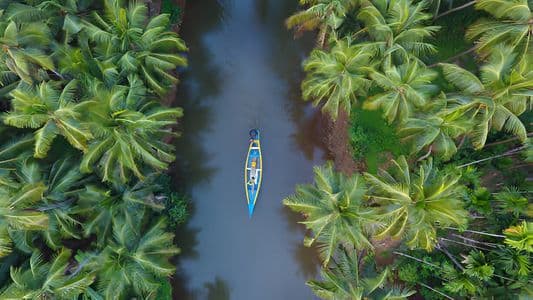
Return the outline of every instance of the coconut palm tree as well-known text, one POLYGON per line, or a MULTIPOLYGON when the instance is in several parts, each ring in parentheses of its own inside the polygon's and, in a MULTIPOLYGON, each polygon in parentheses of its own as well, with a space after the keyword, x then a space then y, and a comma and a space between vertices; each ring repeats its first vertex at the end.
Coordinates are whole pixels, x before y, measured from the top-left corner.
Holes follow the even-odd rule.
POLYGON ((427 6, 426 0, 414 3, 410 0, 389 1, 385 0, 373 0, 364 3, 357 17, 360 20, 365 24, 365 30, 371 39, 371 45, 383 60, 383 65, 388 68, 392 66, 393 62, 396 64, 407 63, 411 58, 417 60, 422 55, 436 52, 436 48, 431 44, 424 41, 424 40, 433 36, 438 30, 439 26, 426 26, 425 23, 432 18, 431 14, 424 12, 427 6))
POLYGON ((185 44, 174 32, 168 31, 169 21, 169 14, 162 14, 147 21, 147 9, 145 4, 138 2, 129 2, 127 9, 121 0, 106 0, 104 14, 94 13, 92 22, 83 20, 84 27, 83 31, 95 45, 94 50, 95 55, 101 64, 102 73, 109 72, 109 68, 116 68, 117 75, 124 79, 130 74, 135 73, 144 81, 145 85, 159 95, 165 94, 169 87, 177 83, 177 78, 170 73, 179 66, 186 66, 187 62, 184 56, 179 53, 187 50, 185 44))
POLYGON ((333 170, 333 165, 329 163, 324 166, 314 168, 315 184, 301 185, 297 186, 295 194, 283 200, 284 204, 293 210, 302 213, 305 217, 305 221, 300 222, 312 231, 313 237, 306 237, 304 241, 305 246, 312 246, 316 241, 325 266, 327 265, 338 245, 344 243, 351 243, 360 249, 372 247, 368 237, 377 223, 375 219, 376 210, 366 205, 365 194, 366 190, 363 178, 358 175, 348 177, 333 170))
POLYGON ((0 257, 7 255, 11 252, 13 235, 13 231, 43 231, 47 229, 49 224, 49 218, 47 214, 34 208, 36 205, 42 203, 43 197, 46 187, 42 182, 23 184, 18 183, 11 174, 2 173, 0 177, 0 236, 2 237, 0 240, 0 257))
POLYGON ((525 196, 526 195, 522 193, 515 187, 505 187, 502 191, 498 192, 495 196, 495 198, 499 212, 502 214, 510 214, 516 219, 523 215, 526 216, 533 212, 533 204, 530 204, 528 200, 525 196))
MULTIPOLYGON (((105 299, 121 299, 133 292, 147 300, 155 296, 159 287, 158 280, 162 277, 167 277, 174 273, 174 266, 167 261, 172 256, 180 252, 174 245, 173 240, 174 235, 165 231, 165 221, 161 219, 145 232, 139 232, 137 223, 135 228, 123 220, 117 219, 113 227, 113 239, 103 250, 99 255, 91 258, 87 264, 87 268, 94 268, 98 270, 97 285, 105 299)), ((91 255, 80 255, 80 260, 91 255)))
POLYGON ((94 275, 84 270, 74 270, 72 263, 72 251, 67 249, 62 249, 58 254, 52 257, 51 261, 47 262, 44 259, 42 254, 37 250, 33 253, 29 261, 23 268, 11 268, 10 274, 12 279, 12 283, 6 287, 0 295, 0 298, 8 300, 23 299, 78 299, 94 281, 94 275))
POLYGON ((42 82, 38 87, 33 87, 26 84, 22 84, 17 88, 11 92, 13 110, 7 113, 4 118, 4 123, 15 127, 39 129, 35 131, 35 138, 34 157, 41 158, 45 157, 50 149, 52 143, 59 134, 67 139, 72 146, 83 151, 87 151, 87 141, 93 137, 86 127, 80 121, 80 106, 76 99, 78 93, 77 80, 72 80, 65 85, 62 90, 59 89, 56 82, 42 82))
MULTIPOLYGON (((10 181, 11 185, 16 188, 11 192, 15 193, 19 189, 27 189, 31 187, 40 187, 36 191, 26 194, 30 202, 34 204, 27 209, 30 209, 45 222, 41 228, 40 234, 44 239, 49 247, 53 249, 61 248, 63 239, 72 238, 80 239, 77 227, 80 223, 73 215, 72 204, 76 200, 82 184, 84 183, 83 177, 77 167, 73 164, 71 160, 66 159, 58 160, 52 164, 50 168, 44 167, 31 159, 26 159, 18 164, 17 169, 12 175, 10 181)), ((34 235, 34 229, 21 227, 17 233, 26 239, 31 240, 31 236, 34 235)))
POLYGON ((349 11, 358 5, 359 0, 300 0, 300 5, 311 5, 306 9, 298 12, 290 16, 286 21, 286 26, 290 29, 295 28, 299 31, 304 30, 319 30, 318 37, 318 45, 322 48, 329 34, 334 38, 337 38, 336 31, 343 22, 349 11))
POLYGON ((529 254, 525 251, 521 251, 508 246, 499 245, 497 249, 490 252, 489 254, 496 267, 496 271, 504 271, 506 275, 515 276, 530 276, 531 272, 531 260, 529 254))
POLYGON ((84 236, 87 237, 93 235, 97 236, 97 245, 105 245, 107 241, 112 235, 113 223, 115 223, 117 218, 127 223, 133 228, 138 224, 142 223, 143 219, 146 215, 146 207, 156 211, 161 211, 164 207, 158 199, 156 192, 160 187, 156 181, 157 175, 151 174, 143 180, 138 180, 134 185, 125 185, 113 183, 109 186, 100 186, 93 184, 89 184, 85 186, 85 190, 80 193, 78 202, 74 210, 75 214, 84 219, 83 228, 84 236))
POLYGON ((173 147, 162 140, 167 136, 173 135, 167 127, 176 123, 177 118, 181 117, 183 111, 179 108, 164 108, 154 102, 145 101, 144 91, 137 78, 130 76, 130 87, 115 86, 112 90, 107 90, 101 85, 95 85, 94 98, 90 101, 83 102, 84 107, 90 107, 85 117, 94 136, 80 164, 81 171, 87 173, 93 171, 93 166, 97 165, 104 181, 120 180, 122 182, 127 182, 129 171, 139 178, 144 178, 142 168, 145 165, 158 170, 166 169, 174 157, 172 153, 173 147))
POLYGON ((54 71, 54 66, 53 62, 47 53, 52 37, 50 30, 47 25, 41 22, 21 23, 17 23, 14 21, 4 21, 0 28, 0 46, 3 50, 0 54, 0 65, 2 65, 1 71, 0 82, 1 86, 6 87, 20 79, 29 84, 47 79, 48 78, 47 71, 54 71))
POLYGON ((498 44, 504 43, 508 46, 516 53, 520 53, 520 56, 532 53, 529 48, 532 41, 533 32, 532 28, 533 20, 533 14, 531 10, 531 2, 527 0, 478 0, 475 5, 476 9, 482 10, 493 16, 490 19, 482 18, 468 28, 466 34, 466 38, 470 40, 476 40, 476 49, 479 54, 483 56, 488 56, 498 44))
POLYGON ((323 299, 339 300, 388 299, 406 299, 416 292, 406 289, 392 288, 387 287, 387 279, 390 272, 387 267, 381 273, 376 272, 376 268, 375 263, 370 261, 362 262, 357 250, 349 251, 341 247, 335 260, 334 266, 322 269, 320 273, 323 281, 313 280, 308 281, 307 283, 316 295, 323 299))
POLYGON ((480 78, 468 71, 454 64, 441 64, 445 78, 460 90, 460 94, 450 95, 449 98, 456 103, 455 108, 463 112, 469 111, 470 117, 476 124, 471 134, 472 143, 477 150, 484 146, 490 128, 500 131, 505 131, 515 135, 524 143, 527 138, 527 133, 524 125, 518 117, 527 109, 531 100, 531 91, 533 87, 533 73, 528 66, 530 61, 528 57, 518 60, 517 55, 510 47, 500 45, 495 47, 486 64, 481 67, 480 78))
POLYGON ((457 152, 457 148, 455 144, 455 139, 468 133, 472 127, 472 121, 457 109, 450 109, 446 99, 442 98, 433 100, 432 107, 425 112, 406 119, 400 126, 399 134, 402 138, 402 142, 412 145, 412 152, 417 153, 425 149, 429 149, 428 153, 434 153, 444 160, 448 160, 457 152))
POLYGON ((371 53, 363 47, 350 45, 350 41, 342 40, 336 43, 330 51, 325 51, 316 49, 311 52, 310 56, 304 63, 304 69, 307 74, 306 78, 302 81, 302 93, 304 100, 313 100, 313 104, 317 105, 323 101, 324 103, 322 110, 330 114, 333 119, 337 118, 339 110, 343 110, 349 114, 352 106, 356 101, 358 96, 364 96, 367 90, 370 86, 371 81, 366 76, 371 69, 370 61, 371 53))
POLYGON ((504 242, 511 247, 518 250, 523 250, 529 252, 533 252, 533 222, 522 221, 522 223, 518 225, 510 227, 504 230, 505 238, 504 242))
POLYGON ((383 71, 375 71, 370 73, 370 77, 377 86, 382 89, 382 92, 371 96, 364 101, 363 108, 373 110, 381 108, 389 123, 396 121, 402 122, 412 115, 415 109, 423 107, 428 101, 430 96, 436 92, 437 86, 431 83, 437 76, 436 72, 425 67, 414 61, 398 66, 386 66, 383 71))
POLYGON ((431 251, 437 242, 436 237, 436 231, 438 227, 448 226, 453 224, 462 226, 466 224, 468 213, 463 207, 460 199, 462 186, 458 183, 460 176, 453 174, 443 174, 434 168, 431 158, 420 165, 418 172, 411 172, 404 156, 400 156, 397 160, 392 160, 392 168, 388 171, 380 170, 377 176, 369 173, 364 174, 366 180, 370 187, 370 194, 373 201, 381 206, 383 212, 381 218, 387 225, 377 234, 378 238, 390 235, 395 238, 406 237, 409 248, 419 248, 431 251))

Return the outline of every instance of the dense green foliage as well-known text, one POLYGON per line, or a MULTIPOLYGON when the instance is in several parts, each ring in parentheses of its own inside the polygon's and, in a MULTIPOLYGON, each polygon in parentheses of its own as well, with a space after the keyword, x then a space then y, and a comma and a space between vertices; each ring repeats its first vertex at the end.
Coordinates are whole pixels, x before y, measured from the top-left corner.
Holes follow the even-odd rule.
POLYGON ((514 299, 533 296, 531 267, 533 256, 531 191, 523 167, 527 168, 531 152, 529 138, 533 83, 531 38, 533 14, 530 0, 476 0, 470 12, 452 10, 435 19, 435 15, 445 12, 440 1, 386 0, 338 1, 299 1, 308 8, 287 19, 288 28, 297 25, 302 29, 319 29, 319 49, 315 49, 303 65, 307 75, 302 84, 303 98, 321 106, 334 120, 342 110, 352 116, 349 136, 355 159, 367 161, 367 171, 349 176, 337 174, 330 164, 315 169, 315 184, 296 187, 296 194, 284 200, 285 205, 302 214, 312 237, 304 240, 305 245, 315 244, 322 255, 322 281, 311 280, 307 284, 323 299, 402 299, 385 293, 374 294, 368 283, 376 282, 376 270, 390 275, 380 277, 379 286, 385 289, 395 286, 407 294, 415 290, 426 299, 463 299, 480 298, 514 299), (373 256, 385 251, 395 253, 392 264, 373 256), (458 29, 461 25, 457 20, 466 22, 467 30, 458 29), (325 14, 319 8, 336 6, 325 14), (475 41, 474 47, 467 51, 469 41, 475 41), (375 113, 382 113, 383 120, 376 120, 375 113), (354 241, 354 232, 363 236, 354 241), (465 50, 450 61, 445 60, 465 50))
POLYGON ((145 4, 117 0, 81 1, 10 1, 0 3, 0 44, 4 50, 0 56, 0 100, 7 109, 2 115, 0 156, 0 299, 154 299, 169 298, 168 278, 176 271, 169 259, 180 251, 174 245, 173 228, 187 219, 187 203, 170 192, 168 180, 160 180, 162 173, 174 159, 173 148, 167 141, 174 135, 171 127, 182 114, 181 108, 168 108, 160 101, 177 81, 175 68, 186 65, 184 42, 170 28, 169 14, 149 18, 145 4), (170 216, 171 226, 167 225, 166 215, 170 216))

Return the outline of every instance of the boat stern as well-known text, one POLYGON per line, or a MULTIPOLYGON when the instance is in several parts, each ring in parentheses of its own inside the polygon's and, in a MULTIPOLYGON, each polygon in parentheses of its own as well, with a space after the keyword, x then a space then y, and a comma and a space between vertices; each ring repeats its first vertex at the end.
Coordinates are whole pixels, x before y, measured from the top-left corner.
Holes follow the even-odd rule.
POLYGON ((249 203, 248 206, 249 217, 252 218, 252 217, 254 210, 254 205, 253 203, 249 203))

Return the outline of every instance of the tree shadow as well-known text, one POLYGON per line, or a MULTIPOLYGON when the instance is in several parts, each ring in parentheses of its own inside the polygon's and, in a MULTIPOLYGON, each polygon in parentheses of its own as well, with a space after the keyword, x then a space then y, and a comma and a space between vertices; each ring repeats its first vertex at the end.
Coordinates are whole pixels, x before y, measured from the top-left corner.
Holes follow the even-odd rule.
POLYGON ((209 300, 229 300, 230 298, 230 289, 227 283, 219 277, 217 276, 214 281, 213 283, 209 282, 204 284, 204 286, 207 291, 207 295, 206 299, 209 300))
MULTIPOLYGON (((173 141, 176 148, 176 161, 171 167, 171 175, 175 190, 186 195, 191 195, 192 188, 198 184, 208 182, 215 172, 215 168, 209 166, 209 157, 201 142, 202 135, 209 131, 213 114, 210 108, 210 103, 220 91, 221 74, 218 68, 212 61, 212 56, 203 39, 205 35, 219 27, 223 19, 223 8, 217 1, 199 0, 187 2, 180 35, 185 41, 189 49, 188 56, 189 67, 180 72, 180 82, 174 103, 184 109, 184 117, 179 121, 178 130, 182 135, 173 141), (197 19, 201 19, 200 23, 197 19)), ((180 268, 180 259, 197 257, 196 247, 198 243, 197 236, 199 230, 188 223, 176 230, 176 243, 181 249, 181 253, 176 259, 177 271, 172 280, 174 299, 195 299, 195 291, 188 290, 188 277, 180 268)), ((194 199, 190 199, 189 206, 189 216, 192 217, 196 212, 194 199)))
POLYGON ((299 242, 293 245, 293 256, 299 267, 299 274, 300 274, 307 279, 311 279, 317 276, 320 263, 317 250, 314 246, 308 247, 304 246, 303 239, 307 232, 304 225, 297 223, 303 220, 303 216, 290 210, 288 207, 282 206, 280 209, 282 214, 284 215, 288 225, 288 230, 301 233, 302 240, 299 242))
POLYGON ((298 10, 298 6, 297 2, 289 1, 281 1, 281 3, 272 3, 261 0, 257 0, 256 5, 256 13, 259 17, 258 18, 266 29, 272 32, 269 36, 273 37, 271 43, 276 50, 272 51, 272 55, 268 58, 269 62, 268 64, 277 75, 287 84, 286 97, 287 101, 285 105, 291 119, 298 129, 295 132, 292 136, 293 140, 300 150, 308 160, 313 160, 317 149, 325 153, 325 144, 323 138, 320 112, 302 99, 300 85, 305 75, 301 67, 303 61, 312 49, 315 43, 314 33, 309 33, 302 36, 295 40, 293 32, 285 27, 285 19, 298 10))

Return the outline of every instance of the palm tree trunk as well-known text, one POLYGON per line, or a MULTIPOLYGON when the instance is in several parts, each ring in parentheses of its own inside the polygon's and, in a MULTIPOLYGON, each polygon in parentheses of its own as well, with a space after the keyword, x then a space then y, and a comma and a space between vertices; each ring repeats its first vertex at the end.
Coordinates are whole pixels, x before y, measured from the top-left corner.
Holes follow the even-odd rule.
MULTIPOLYGON (((444 245, 439 242, 436 247, 436 249, 437 249, 444 253, 461 271, 464 271, 464 268, 456 259, 445 247, 444 245)), ((440 240, 442 240, 441 238, 440 240)))
POLYGON ((445 241, 450 242, 461 245, 485 251, 490 251, 490 249, 489 249, 474 245, 461 242, 445 238, 439 238, 445 241))
POLYGON ((463 240, 478 244, 480 244, 489 247, 494 248, 498 245, 497 244, 484 242, 479 241, 465 237, 461 235, 455 234, 451 234, 452 236, 463 239, 463 240))
POLYGON ((317 43, 319 47, 320 48, 324 48, 325 41, 327 33, 327 29, 326 25, 324 25, 320 28, 319 33, 317 43))
POLYGON ((393 254, 395 254, 409 258, 427 265, 440 269, 440 266, 430 263, 415 257, 401 252, 395 251, 393 251, 393 254))
POLYGON ((434 19, 435 20, 439 18, 449 14, 453 12, 457 11, 472 5, 476 3, 476 0, 474 0, 458 7, 451 9, 441 14, 437 15, 434 19))
MULTIPOLYGON (((495 142, 494 142, 487 144, 484 145, 484 147, 486 147, 496 145, 502 144, 519 139, 518 137, 515 137, 504 140, 495 142)), ((529 137, 533 136, 533 132, 531 133, 527 133, 528 138, 529 137)))
POLYGON ((489 236, 501 238, 505 238, 505 236, 503 235, 501 235, 489 233, 479 231, 469 230, 461 230, 457 228, 451 227, 443 227, 443 228, 457 231, 462 232, 467 232, 472 233, 489 236))
POLYGON ((457 166, 457 168, 462 168, 467 166, 477 164, 486 161, 491 160, 495 158, 497 158, 514 155, 527 148, 525 145, 520 147, 512 149, 502 154, 497 155, 474 161, 469 163, 457 166))
POLYGON ((428 68, 432 68, 436 66, 440 63, 452 61, 462 56, 472 52, 477 48, 477 45, 474 46, 462 52, 447 59, 441 62, 435 63, 428 66, 428 68))
POLYGON ((455 299, 442 292, 439 291, 421 282, 416 282, 423 287, 424 287, 443 296, 444 297, 451 300, 455 300, 455 299))
POLYGON ((420 161, 421 161, 425 159, 431 155, 433 145, 430 145, 430 146, 427 153, 418 159, 417 158, 417 162, 420 161))

